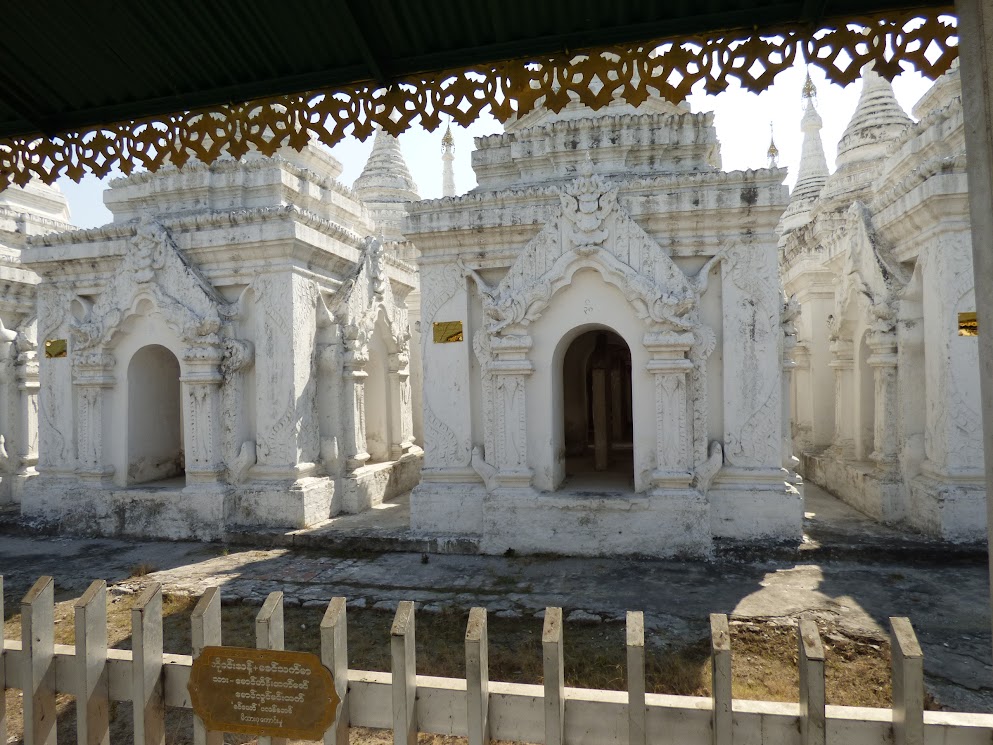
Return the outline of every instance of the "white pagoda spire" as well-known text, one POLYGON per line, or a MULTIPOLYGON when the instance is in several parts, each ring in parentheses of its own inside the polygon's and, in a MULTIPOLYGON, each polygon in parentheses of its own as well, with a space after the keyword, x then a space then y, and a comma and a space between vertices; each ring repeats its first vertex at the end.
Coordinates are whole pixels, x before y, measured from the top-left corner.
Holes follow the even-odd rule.
POLYGON ((362 172, 354 183, 353 190, 363 201, 377 203, 407 202, 419 200, 417 188, 402 153, 397 138, 377 127, 374 139, 373 148, 362 172))
POLYGON ((453 165, 454 157, 454 138, 448 125, 442 139, 442 159, 443 163, 442 176, 443 181, 442 188, 442 197, 452 197, 456 196, 453 165))
POLYGON ((406 210, 405 203, 420 200, 415 183, 401 151, 397 138, 377 127, 371 153, 362 172, 353 184, 353 191, 371 210, 377 229, 386 241, 402 241, 406 210))
POLYGON ((831 200, 840 197, 847 201, 869 187, 881 168, 883 160, 892 142, 913 123, 897 101, 891 83, 873 71, 870 63, 862 71, 862 89, 856 109, 838 145, 835 173, 828 178, 824 191, 824 197, 831 200))
POLYGON ((809 222, 811 209, 823 189, 829 174, 824 150, 820 135, 822 121, 816 109, 816 89, 808 73, 802 91, 802 97, 804 112, 801 123, 803 138, 801 160, 799 165, 797 181, 791 193, 790 203, 780 222, 779 230, 784 233, 795 229, 809 222))

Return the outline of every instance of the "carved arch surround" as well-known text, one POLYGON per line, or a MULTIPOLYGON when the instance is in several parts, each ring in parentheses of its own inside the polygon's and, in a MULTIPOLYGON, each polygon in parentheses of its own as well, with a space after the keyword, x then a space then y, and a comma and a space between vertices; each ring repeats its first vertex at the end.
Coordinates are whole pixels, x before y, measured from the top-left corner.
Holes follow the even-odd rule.
MULTIPOLYGON (((706 290, 709 273, 725 252, 720 249, 694 278, 688 277, 657 242, 645 233, 616 203, 616 190, 602 178, 587 172, 566 187, 561 210, 524 248, 497 287, 491 289, 476 271, 458 262, 464 273, 475 281, 483 304, 486 324, 473 335, 473 349, 480 364, 485 453, 473 461, 479 472, 494 468, 497 476, 483 477, 488 490, 500 485, 500 471, 519 478, 522 463, 502 463, 500 443, 507 440, 506 423, 526 421, 524 397, 509 398, 498 394, 510 376, 525 380, 533 368, 530 358, 532 341, 526 332, 581 269, 594 269, 604 281, 622 291, 636 317, 644 324, 644 344, 648 352, 649 369, 662 383, 667 370, 677 377, 688 418, 683 418, 679 434, 686 457, 680 470, 691 475, 707 461, 707 360, 714 348, 715 332, 699 320, 700 298, 706 290), (522 410, 504 410, 511 406, 522 410)), ((667 428, 658 400, 654 402, 658 432, 667 428)), ((663 437, 657 437, 655 461, 661 469, 663 437)), ((666 386, 652 386, 665 393, 666 386)))
POLYGON ((152 303, 168 325, 185 344, 196 346, 211 346, 221 343, 220 333, 224 320, 236 316, 236 307, 225 302, 199 271, 186 260, 165 227, 158 222, 144 220, 138 224, 135 236, 127 243, 127 251, 120 267, 113 275, 96 301, 81 320, 74 320, 70 327, 75 351, 111 346, 115 337, 129 319, 139 314, 139 308, 145 299, 152 303))

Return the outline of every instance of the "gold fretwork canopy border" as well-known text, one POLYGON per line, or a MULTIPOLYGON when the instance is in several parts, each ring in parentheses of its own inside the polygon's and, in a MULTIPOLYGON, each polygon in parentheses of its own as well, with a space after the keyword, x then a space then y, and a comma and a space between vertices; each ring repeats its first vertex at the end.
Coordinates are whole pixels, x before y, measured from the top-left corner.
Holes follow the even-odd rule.
POLYGON ((312 137, 331 147, 349 134, 365 140, 377 124, 395 136, 416 123, 434 131, 446 115, 465 127, 487 109, 502 123, 541 104, 557 112, 574 97, 595 110, 618 98, 639 105, 652 93, 680 103, 701 80, 707 93, 720 93, 735 79, 747 90, 758 93, 770 87, 776 76, 799 60, 822 69, 829 80, 844 86, 858 78, 864 65, 872 62, 875 71, 890 79, 905 70, 916 70, 931 80, 948 70, 957 55, 957 29, 952 7, 888 13, 820 24, 815 28, 797 25, 609 47, 513 60, 404 78, 387 87, 372 83, 293 94, 117 123, 43 137, 38 135, 0 139, 0 190, 11 183, 25 185, 33 175, 50 184, 63 174, 77 181, 87 172, 102 176, 115 167, 129 175, 137 166, 154 171, 168 162, 180 167, 192 157, 208 164, 226 153, 237 158, 254 148, 268 156, 286 144, 301 150, 312 137))

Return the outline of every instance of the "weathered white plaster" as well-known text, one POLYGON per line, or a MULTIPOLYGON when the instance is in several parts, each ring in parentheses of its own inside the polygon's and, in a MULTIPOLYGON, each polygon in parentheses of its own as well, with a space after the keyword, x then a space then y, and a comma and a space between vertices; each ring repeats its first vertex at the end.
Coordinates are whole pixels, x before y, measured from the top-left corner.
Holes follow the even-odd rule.
POLYGON ((808 218, 798 224, 793 203, 780 224, 783 270, 787 292, 795 294, 801 306, 798 342, 805 374, 796 376, 794 426, 804 475, 875 518, 891 523, 902 523, 932 535, 953 540, 977 540, 985 536, 982 441, 976 337, 958 336, 958 313, 975 310, 965 171, 964 132, 958 72, 957 67, 937 81, 915 108, 916 124, 900 111, 889 87, 879 76, 868 74, 859 105, 839 146, 839 167, 816 197, 794 191, 808 218), (833 413, 822 403, 832 401, 833 413))
POLYGON ((406 245, 362 237, 380 232, 372 214, 353 192, 334 181, 341 165, 313 144, 300 153, 288 150, 270 159, 257 156, 136 175, 114 182, 105 198, 115 217, 112 225, 36 239, 23 252, 23 261, 40 275, 39 326, 45 339, 68 339, 68 357, 41 360, 39 475, 24 492, 22 512, 97 532, 216 539, 231 525, 304 527, 346 509, 358 511, 411 487, 419 471, 420 449, 414 442, 406 296, 418 285, 414 268, 399 255, 406 245), (379 443, 375 478, 364 472, 366 403, 360 387, 368 366, 370 345, 380 350, 379 443))
POLYGON ((478 139, 473 161, 480 186, 464 197, 411 203, 405 233, 421 250, 422 324, 462 321, 463 341, 442 344, 423 334, 425 469, 410 501, 414 529, 479 534, 482 549, 604 554, 622 552, 662 555, 708 553, 713 537, 799 539, 802 511, 798 494, 784 483, 781 293, 772 229, 785 204, 781 170, 722 173, 712 116, 652 100, 645 115, 614 106, 597 115, 575 104, 554 115, 542 108, 507 127, 507 134, 478 139), (574 444, 587 430, 593 433, 588 447, 574 444))
POLYGON ((38 181, 30 181, 25 187, 11 186, 0 193, 0 502, 20 501, 23 488, 35 475, 39 454, 38 408, 39 376, 38 326, 36 304, 37 275, 21 263, 21 253, 30 237, 70 229, 70 216, 66 200, 56 187, 49 187, 38 181))

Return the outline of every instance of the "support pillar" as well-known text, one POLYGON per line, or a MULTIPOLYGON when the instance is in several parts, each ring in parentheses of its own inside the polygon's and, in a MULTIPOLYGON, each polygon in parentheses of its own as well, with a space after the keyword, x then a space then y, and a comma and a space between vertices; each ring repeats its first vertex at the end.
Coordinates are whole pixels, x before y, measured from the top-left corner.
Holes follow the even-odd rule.
POLYGON ((692 437, 687 395, 688 377, 693 368, 693 362, 686 357, 695 339, 691 333, 658 333, 646 335, 644 343, 651 356, 646 369, 655 376, 656 446, 656 457, 657 467, 651 479, 656 487, 687 488, 692 478, 691 449, 692 437))
POLYGON ((17 467, 16 445, 19 436, 18 425, 18 407, 19 403, 13 356, 15 333, 0 328, 0 435, 3 439, 3 448, 0 452, 0 503, 13 499, 12 480, 17 467), (9 339, 1 335, 8 334, 9 339))
POLYGON ((367 449, 365 420, 365 382, 368 377, 365 367, 368 361, 368 349, 354 327, 348 327, 345 336, 346 351, 343 370, 343 421, 344 425, 342 449, 346 460, 346 468, 351 471, 361 467, 371 458, 367 449))
POLYGON ((409 356, 405 350, 400 351, 389 356, 390 436, 390 459, 397 460, 409 452, 414 444, 412 414, 409 356))
POLYGON ((113 355, 100 351, 79 353, 74 361, 73 372, 73 383, 76 388, 77 410, 76 420, 78 449, 77 474, 82 481, 94 483, 109 483, 114 471, 113 466, 108 464, 104 450, 105 412, 104 400, 105 390, 113 387, 116 381, 112 370, 116 362, 113 355))
MULTIPOLYGON (((987 495, 993 494, 993 216, 993 4, 988 0, 956 0, 955 6, 958 17, 959 49, 967 160, 975 289, 979 335, 978 341, 987 495)), ((987 528, 990 533, 990 545, 993 546, 993 499, 987 498, 987 528)), ((990 564, 993 571, 993 552, 989 552, 990 564)))
POLYGON ((185 373, 180 379, 186 404, 184 427, 185 431, 185 468, 187 485, 219 483, 222 479, 224 468, 221 452, 221 431, 220 386, 223 380, 220 368, 224 350, 217 347, 189 347, 184 352, 185 373))
POLYGON ((493 360, 489 370, 493 374, 496 465, 497 470, 496 479, 499 486, 530 486, 532 473, 527 460, 527 416, 526 383, 535 368, 527 356, 532 344, 531 336, 509 335, 504 337, 495 337, 492 341, 493 360))
POLYGON ((16 372, 18 398, 18 430, 19 434, 17 480, 21 481, 37 474, 36 466, 38 462, 38 397, 40 388, 39 367, 36 350, 30 350, 19 355, 15 368, 16 372))
POLYGON ((894 332, 873 332, 869 338, 870 356, 866 362, 873 369, 874 383, 874 427, 873 450, 869 458, 881 465, 896 464, 899 446, 896 420, 898 412, 897 389, 897 338, 894 332))
POLYGON ((793 356, 797 345, 797 330, 792 321, 799 315, 799 307, 795 302, 787 300, 784 304, 782 315, 782 329, 783 335, 781 392, 782 408, 782 467, 791 474, 795 472, 799 461, 793 454, 792 420, 796 415, 794 408, 794 371, 797 366, 793 356))
POLYGON ((835 400, 834 433, 831 446, 840 456, 850 456, 854 449, 854 422, 852 401, 854 364, 854 350, 852 340, 835 339, 831 344, 832 361, 828 364, 835 371, 835 400))

